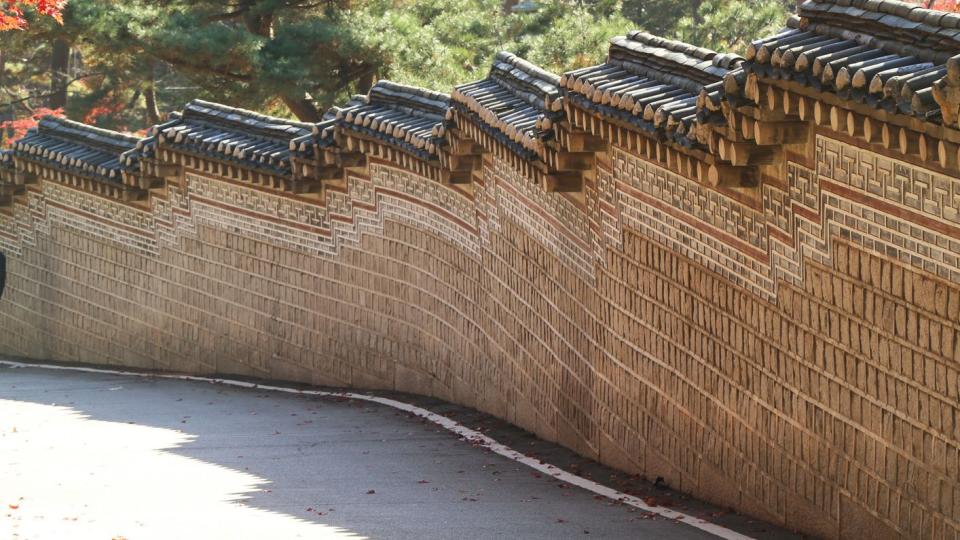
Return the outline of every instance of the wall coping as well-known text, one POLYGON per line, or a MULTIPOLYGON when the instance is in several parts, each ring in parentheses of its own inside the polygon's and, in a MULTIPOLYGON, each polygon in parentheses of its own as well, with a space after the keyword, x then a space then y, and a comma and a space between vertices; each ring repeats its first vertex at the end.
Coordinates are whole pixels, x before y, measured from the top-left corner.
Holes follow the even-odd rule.
MULTIPOLYGON (((828 129, 887 153, 953 174, 960 172, 960 16, 887 0, 807 0, 782 32, 752 42, 745 58, 700 48, 638 31, 612 38, 606 62, 558 76, 505 51, 497 54, 487 78, 457 87, 451 95, 381 80, 370 91, 328 111, 317 125, 297 122, 199 100, 192 101, 141 140, 65 120, 45 119, 9 152, 0 153, 0 183, 18 187, 41 175, 126 201, 140 200, 188 167, 283 191, 310 193, 343 182, 348 169, 365 166, 367 157, 385 160, 446 184, 471 184, 485 154, 497 155, 547 191, 582 191, 584 182, 594 177, 598 157, 613 144, 740 200, 749 199, 793 144, 806 144, 813 129, 828 129)), ((13 200, 0 194, 0 204, 13 200)))

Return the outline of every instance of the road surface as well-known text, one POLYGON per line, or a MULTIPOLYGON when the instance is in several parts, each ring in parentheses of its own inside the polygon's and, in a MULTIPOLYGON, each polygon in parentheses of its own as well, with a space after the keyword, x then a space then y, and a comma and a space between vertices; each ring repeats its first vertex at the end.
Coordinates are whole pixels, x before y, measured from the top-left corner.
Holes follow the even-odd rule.
MULTIPOLYGON (((380 404, 335 397, 304 396, 193 381, 0 365, 0 539, 283 539, 287 538, 462 539, 498 538, 555 540, 564 538, 703 539, 719 537, 684 523, 626 505, 558 480, 466 440, 436 424, 380 404)), ((395 395, 475 428, 520 451, 662 506, 724 526, 720 537, 796 538, 785 531, 715 508, 605 468, 475 411, 424 398, 395 395)))

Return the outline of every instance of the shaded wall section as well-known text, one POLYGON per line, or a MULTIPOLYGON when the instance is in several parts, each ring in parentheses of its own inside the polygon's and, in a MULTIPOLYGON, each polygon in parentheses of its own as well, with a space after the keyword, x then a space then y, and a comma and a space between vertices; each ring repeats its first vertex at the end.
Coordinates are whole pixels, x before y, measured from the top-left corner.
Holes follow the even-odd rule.
POLYGON ((342 185, 313 194, 280 193, 185 166, 145 203, 128 204, 46 180, 31 184, 0 219, 0 245, 8 256, 8 287, 0 308, 0 352, 27 357, 208 374, 234 374, 338 386, 391 389, 430 395, 479 408, 604 462, 772 521, 826 537, 956 538, 960 514, 958 385, 960 364, 957 208, 960 179, 890 158, 818 130, 805 148, 782 164, 783 176, 765 180, 757 205, 742 204, 618 145, 598 155, 597 174, 585 179, 582 194, 549 194, 488 153, 470 186, 444 185, 377 158, 348 172, 342 185))

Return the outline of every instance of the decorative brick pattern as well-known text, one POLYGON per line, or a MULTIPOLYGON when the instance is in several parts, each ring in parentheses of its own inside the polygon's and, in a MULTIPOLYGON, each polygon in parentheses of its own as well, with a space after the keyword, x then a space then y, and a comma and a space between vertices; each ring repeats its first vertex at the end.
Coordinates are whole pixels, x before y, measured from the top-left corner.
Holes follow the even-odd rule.
POLYGON ((542 192, 503 161, 488 156, 472 190, 461 191, 376 160, 321 196, 282 195, 188 170, 147 208, 118 203, 45 182, 33 187, 11 215, 0 217, 0 246, 8 255, 8 283, 0 311, 0 352, 30 357, 206 373, 227 373, 323 384, 416 392, 475 406, 606 463, 665 481, 684 491, 823 537, 957 538, 960 528, 960 291, 956 226, 958 181, 820 136, 810 150, 815 169, 789 162, 782 182, 762 186, 762 206, 748 207, 616 147, 609 151, 580 198, 542 192))
POLYGON ((774 288, 768 263, 766 222, 760 213, 737 203, 714 190, 620 150, 615 150, 612 154, 614 181, 618 183, 619 211, 623 225, 669 244, 680 253, 701 261, 713 270, 724 273, 738 285, 759 293, 772 292, 774 288))
MULTIPOLYGON (((610 178, 601 170, 601 182, 617 183, 608 223, 615 217, 621 224, 669 244, 672 248, 727 276, 737 284, 759 294, 775 297, 778 279, 799 283, 803 280, 804 257, 822 264, 830 264, 830 237, 840 237, 866 249, 881 253, 959 283, 960 277, 960 227, 954 224, 960 217, 960 179, 917 168, 905 163, 819 135, 816 140, 817 171, 792 162, 787 163, 786 191, 779 185, 763 185, 763 211, 747 208, 717 192, 617 148, 612 153, 613 169, 610 178)), ((615 234, 614 225, 606 225, 607 235, 615 234)))
POLYGON ((33 245, 36 235, 45 233, 51 225, 58 224, 82 230, 89 235, 112 240, 148 253, 156 253, 151 240, 156 237, 155 217, 150 213, 129 205, 110 199, 49 182, 43 182, 41 186, 43 196, 30 198, 27 207, 18 207, 14 218, 4 220, 0 226, 0 249, 13 254, 19 254, 24 244, 33 245))
POLYGON ((842 224, 860 233, 866 246, 955 281, 960 281, 960 214, 960 179, 917 168, 891 158, 845 145, 820 136, 817 141, 817 172, 821 179, 829 179, 833 183, 820 189, 828 189, 826 206, 834 210, 827 220, 842 224), (840 184, 841 189, 834 188, 832 184, 840 184))

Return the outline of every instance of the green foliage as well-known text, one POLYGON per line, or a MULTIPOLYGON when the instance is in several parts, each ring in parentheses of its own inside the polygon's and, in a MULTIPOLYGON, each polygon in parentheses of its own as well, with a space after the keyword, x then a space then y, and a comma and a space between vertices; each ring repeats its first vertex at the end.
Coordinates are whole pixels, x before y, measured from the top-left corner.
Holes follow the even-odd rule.
POLYGON ((484 76, 495 54, 501 50, 509 50, 545 68, 559 73, 571 68, 600 62, 604 58, 609 38, 632 28, 631 22, 617 14, 619 2, 612 0, 585 2, 562 0, 543 2, 537 12, 529 14, 502 13, 502 0, 427 0, 411 2, 370 2, 359 12, 360 32, 385 62, 377 75, 407 83, 439 89, 446 89, 484 76))
POLYGON ((633 22, 637 27, 654 34, 666 37, 674 37, 679 21, 685 17, 695 16, 703 0, 624 0, 622 4, 622 14, 633 22))
POLYGON ((641 28, 651 33, 688 42, 696 45, 721 51, 744 52, 750 40, 782 27, 789 13, 795 9, 795 0, 623 0, 622 13, 641 28))
POLYGON ((147 96, 154 97, 161 112, 174 110, 195 96, 270 113, 314 119, 326 108, 353 93, 365 91, 374 80, 384 78, 445 91, 485 75, 496 52, 507 49, 555 73, 602 62, 610 38, 636 28, 714 48, 742 50, 746 41, 781 25, 793 0, 542 0, 534 13, 511 13, 508 0, 127 0, 71 0, 64 14, 64 26, 40 19, 23 32, 7 33, 0 47, 5 73, 0 77, 1 95, 40 95, 7 110, 23 116, 32 108, 46 105, 42 97, 51 84, 50 45, 54 38, 69 41, 72 53, 67 115, 109 127, 135 130, 152 122, 147 96))
POLYGON ((770 34, 783 27, 786 15, 782 0, 705 0, 696 15, 688 15, 678 21, 676 35, 678 39, 714 50, 744 52, 749 42, 759 36, 770 34))
POLYGON ((438 87, 441 81, 457 80, 473 70, 483 52, 489 45, 481 34, 468 37, 464 47, 459 47, 454 44, 458 25, 471 26, 475 22, 466 20, 455 12, 448 17, 442 17, 443 10, 437 5, 456 3, 448 0, 425 1, 423 6, 410 6, 411 9, 395 9, 391 7, 372 5, 356 13, 354 18, 355 30, 364 46, 381 60, 378 76, 421 86, 438 87), (443 25, 436 19, 441 17, 443 25))
POLYGON ((583 7, 562 10, 556 18, 550 18, 543 26, 543 32, 521 35, 514 51, 531 62, 558 73, 603 62, 609 44, 609 39, 618 35, 622 35, 634 27, 630 21, 616 14, 602 16, 583 7))

